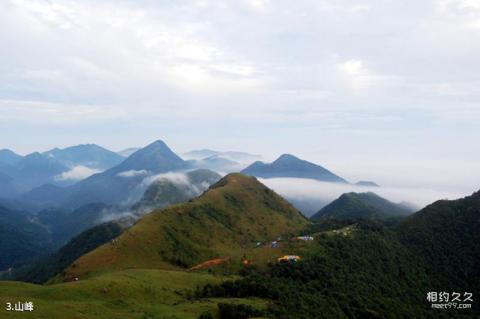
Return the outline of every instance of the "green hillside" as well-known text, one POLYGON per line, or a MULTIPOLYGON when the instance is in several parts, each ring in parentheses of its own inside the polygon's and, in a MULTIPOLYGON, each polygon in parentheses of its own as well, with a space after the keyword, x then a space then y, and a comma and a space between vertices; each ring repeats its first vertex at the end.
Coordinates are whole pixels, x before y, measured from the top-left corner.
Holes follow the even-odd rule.
POLYGON ((213 258, 240 258, 255 247, 256 242, 268 242, 278 237, 296 233, 306 226, 309 222, 285 200, 253 178, 238 174, 230 174, 222 179, 201 196, 186 203, 155 211, 141 219, 138 223, 126 231, 113 242, 108 243, 85 255, 73 263, 65 272, 64 278, 70 280, 75 277, 84 278, 94 272, 100 272, 114 269, 143 268, 177 269, 187 268, 213 258))
MULTIPOLYGON (((474 297, 469 309, 432 309, 432 303, 426 300, 427 292, 460 292, 462 296, 467 291, 478 297, 480 293, 480 236, 478 231, 480 224, 480 191, 472 196, 453 201, 438 201, 408 218, 396 227, 389 227, 375 221, 363 220, 353 225, 325 232, 325 225, 312 225, 311 229, 321 229, 309 251, 299 263, 274 263, 266 270, 252 272, 239 280, 223 282, 216 286, 205 285, 196 295, 204 297, 255 297, 267 298, 273 301, 269 308, 269 315, 274 318, 479 318, 480 310, 474 297)), ((335 220, 321 220, 328 223, 335 220)))
POLYGON ((411 209, 410 209, 405 206, 391 202, 371 192, 365 193, 356 193, 352 192, 343 194, 337 199, 323 208, 317 213, 311 217, 312 220, 317 221, 321 219, 333 218, 341 220, 373 219, 382 220, 397 217, 403 217, 412 213, 411 209))
POLYGON ((435 202, 408 218, 399 226, 397 231, 403 243, 420 256, 428 274, 432 278, 431 287, 441 290, 448 288, 464 291, 475 290, 480 294, 480 191, 471 196, 453 201, 443 200, 435 202))
POLYGON ((107 223, 101 224, 91 228, 83 232, 71 240, 63 247, 53 254, 30 263, 18 269, 12 271, 7 279, 36 283, 43 283, 61 272, 79 257, 118 236, 119 236, 126 226, 119 221, 113 221, 107 223))
MULTIPOLYGON (((192 299, 193 292, 197 287, 209 284, 215 284, 229 278, 220 277, 207 274, 159 270, 126 270, 104 274, 87 280, 43 286, 16 282, 0 282, 0 303, 2 307, 0 311, 0 318, 73 319, 197 319, 201 313, 207 311, 214 314, 217 319, 218 313, 217 303, 228 301, 224 298, 192 299), (6 312, 3 306, 8 302, 14 303, 18 301, 30 301, 34 303, 34 311, 30 313, 6 312)), ((229 298, 228 302, 245 304, 260 309, 266 308, 266 301, 256 298, 229 298)))
MULTIPOLYGON (((408 217, 396 226, 388 226, 375 220, 343 221, 327 218, 315 224, 309 222, 287 202, 253 178, 231 173, 215 184, 203 195, 186 203, 154 211, 116 238, 76 260, 68 269, 45 286, 40 286, 15 282, 0 282, 0 302, 31 300, 36 306, 35 318, 213 318, 247 318, 246 313, 273 318, 477 318, 480 313, 475 301, 480 292, 480 240, 478 231, 480 224, 480 193, 455 201, 439 201, 408 217), (471 309, 433 309, 425 297, 430 291, 471 292, 475 298, 471 309), (284 254, 302 256, 298 262, 278 262, 277 258, 284 254), (213 260, 226 260, 217 269, 197 267, 213 260), (312 236, 314 240, 304 241, 292 236, 300 233, 312 236), (283 237, 277 248, 271 247, 268 242, 283 237), (239 261, 245 259, 252 262, 242 267, 239 261)), ((15 313, 5 313, 6 318, 15 318, 15 313)))

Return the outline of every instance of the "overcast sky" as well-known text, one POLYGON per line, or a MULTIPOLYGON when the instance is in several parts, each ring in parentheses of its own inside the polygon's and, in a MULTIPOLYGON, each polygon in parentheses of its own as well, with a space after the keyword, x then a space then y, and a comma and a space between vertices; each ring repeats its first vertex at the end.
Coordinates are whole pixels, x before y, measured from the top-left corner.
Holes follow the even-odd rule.
POLYGON ((324 165, 349 179, 371 179, 391 185, 448 187, 452 185, 467 192, 480 187, 480 0, 288 1, 277 0, 111 1, 2 0, 0 4, 0 148, 10 148, 20 153, 91 142, 116 150, 146 144, 161 138, 177 152, 206 147, 223 150, 241 150, 263 154, 267 159, 288 152, 324 165))

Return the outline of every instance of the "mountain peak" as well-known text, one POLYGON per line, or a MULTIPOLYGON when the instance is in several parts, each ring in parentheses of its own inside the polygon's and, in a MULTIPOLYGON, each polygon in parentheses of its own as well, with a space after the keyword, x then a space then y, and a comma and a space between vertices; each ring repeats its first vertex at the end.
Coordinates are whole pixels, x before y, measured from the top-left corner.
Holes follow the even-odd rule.
POLYGON ((299 158, 291 154, 286 153, 281 155, 274 161, 274 162, 297 161, 302 161, 299 158))
POLYGON ((255 162, 243 170, 242 173, 249 175, 265 178, 286 177, 315 179, 321 181, 345 183, 347 181, 321 166, 301 159, 293 155, 285 153, 287 154, 283 154, 272 163, 255 162))
POLYGON ((120 164, 113 168, 112 167, 113 173, 117 173, 129 170, 146 170, 154 173, 158 173, 185 168, 187 164, 176 154, 168 147, 166 143, 160 140, 158 140, 140 149, 131 155, 120 164))
POLYGON ((0 152, 0 163, 6 164, 13 165, 19 162, 22 158, 23 157, 19 155, 12 151, 8 149, 1 149, 0 152))
POLYGON ((358 193, 350 192, 343 194, 338 198, 323 208, 316 214, 311 217, 312 220, 318 220, 328 218, 333 218, 342 220, 369 219, 375 219, 384 220, 393 217, 403 217, 411 214, 413 210, 405 206, 391 202, 372 192, 358 193))
POLYGON ((164 141, 159 139, 160 140, 157 140, 146 146, 149 147, 165 147, 169 148, 168 147, 164 141))
POLYGON ((142 268, 158 268, 171 269, 173 265, 187 268, 216 256, 225 256, 231 258, 242 258, 246 246, 258 241, 267 242, 281 236, 297 232, 305 227, 309 223, 295 208, 281 197, 255 179, 238 173, 233 173, 227 175, 202 195, 186 203, 154 211, 144 217, 125 233, 117 238, 118 246, 104 245, 78 259, 66 272, 66 277, 79 277, 93 271, 99 271, 103 269, 142 268))

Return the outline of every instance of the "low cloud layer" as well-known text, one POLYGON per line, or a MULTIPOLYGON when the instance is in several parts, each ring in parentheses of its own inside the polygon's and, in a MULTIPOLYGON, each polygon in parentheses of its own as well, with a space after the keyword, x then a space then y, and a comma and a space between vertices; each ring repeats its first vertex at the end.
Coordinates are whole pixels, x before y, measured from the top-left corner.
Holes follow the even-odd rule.
POLYGON ((58 181, 67 181, 71 182, 75 181, 79 181, 88 177, 94 174, 101 172, 101 170, 91 168, 83 166, 75 166, 69 171, 62 173, 54 178, 58 181))
MULTIPOLYGON (((209 188, 210 185, 206 182, 203 182, 199 184, 193 184, 190 180, 186 172, 170 172, 159 174, 146 176, 137 186, 132 189, 127 199, 117 207, 104 211, 98 221, 99 223, 122 219, 133 221, 159 207, 147 207, 143 206, 137 209, 131 209, 132 205, 136 204, 142 197, 149 186, 156 182, 164 180, 173 183, 190 197, 192 198, 200 195, 209 188)), ((143 171, 130 171, 122 172, 123 176, 121 177, 135 177, 150 174, 146 171, 142 170, 143 171)))
POLYGON ((127 178, 142 176, 145 176, 149 174, 149 172, 145 170, 127 170, 129 171, 124 171, 117 174, 117 176, 127 178))
POLYGON ((344 193, 351 192, 373 192, 393 202, 407 202, 412 204, 419 208, 419 209, 437 200, 444 199, 456 199, 470 194, 459 193, 421 188, 400 188, 378 187, 363 187, 347 184, 322 182, 310 179, 290 178, 275 178, 267 179, 259 178, 260 181, 281 195, 288 199, 301 210, 306 207, 308 215, 319 210, 325 205, 336 199, 344 193), (316 205, 321 207, 314 207, 316 205))

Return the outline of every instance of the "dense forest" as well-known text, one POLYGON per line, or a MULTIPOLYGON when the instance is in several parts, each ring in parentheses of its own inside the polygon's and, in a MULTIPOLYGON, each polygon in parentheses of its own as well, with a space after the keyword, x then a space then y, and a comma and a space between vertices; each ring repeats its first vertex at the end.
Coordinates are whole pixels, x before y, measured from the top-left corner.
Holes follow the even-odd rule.
MULTIPOLYGON (((317 237, 310 251, 301 261, 270 264, 267 270, 245 269, 242 279, 226 281, 220 284, 200 286, 195 293, 197 298, 219 297, 238 298, 255 296, 272 300, 265 316, 276 318, 470 318, 480 316, 479 308, 473 301, 471 309, 432 309, 427 297, 428 292, 449 292, 472 293, 474 297, 479 294, 480 256, 479 226, 480 222, 480 192, 470 197, 454 201, 438 201, 412 216, 397 226, 390 226, 374 221, 360 221, 355 224, 355 230, 351 236, 330 236, 323 234, 317 237)), ((345 224, 345 220, 337 223, 329 220, 327 224, 317 224, 309 227, 323 230, 345 224)))

